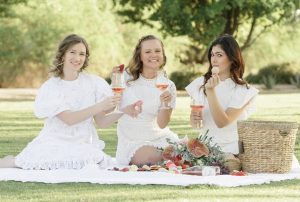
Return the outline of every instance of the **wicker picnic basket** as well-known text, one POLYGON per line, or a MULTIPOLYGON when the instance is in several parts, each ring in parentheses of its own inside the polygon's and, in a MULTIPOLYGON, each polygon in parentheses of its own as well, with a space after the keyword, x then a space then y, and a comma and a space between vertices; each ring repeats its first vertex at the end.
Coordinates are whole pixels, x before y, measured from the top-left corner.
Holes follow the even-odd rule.
POLYGON ((238 131, 240 144, 243 151, 241 151, 239 156, 242 163, 242 167, 244 171, 251 173, 284 173, 289 172, 291 168, 296 136, 298 128, 298 123, 294 122, 287 122, 265 121, 239 121, 238 124, 238 131))

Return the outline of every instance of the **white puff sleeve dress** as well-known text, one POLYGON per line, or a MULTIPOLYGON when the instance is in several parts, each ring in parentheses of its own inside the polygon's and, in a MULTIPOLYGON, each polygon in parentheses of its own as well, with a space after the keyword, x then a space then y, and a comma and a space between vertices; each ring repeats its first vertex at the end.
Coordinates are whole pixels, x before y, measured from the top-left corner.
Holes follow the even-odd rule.
POLYGON ((42 85, 37 94, 34 105, 34 109, 35 115, 39 118, 45 118, 44 126, 38 136, 24 148, 22 152, 16 156, 15 164, 19 167, 25 169, 79 169, 88 164, 98 164, 104 167, 110 162, 110 157, 103 152, 105 145, 103 141, 99 140, 93 121, 93 116, 75 125, 67 125, 55 115, 67 110, 75 111, 83 109, 100 102, 103 98, 112 94, 111 90, 107 82, 102 78, 84 73, 80 73, 77 79, 73 81, 66 81, 54 76, 48 80, 42 85))
POLYGON ((196 79, 185 88, 188 94, 192 97, 196 99, 201 99, 204 105, 203 114, 203 127, 200 132, 203 134, 209 129, 208 136, 212 137, 213 142, 218 144, 224 152, 227 152, 235 154, 239 154, 238 146, 238 142, 237 121, 246 119, 254 112, 256 108, 255 103, 255 98, 258 93, 257 89, 251 86, 248 88, 244 85, 239 85, 234 82, 231 78, 221 81, 219 85, 215 87, 216 95, 220 104, 224 111, 230 108, 234 108, 238 109, 243 107, 245 104, 251 100, 251 102, 237 120, 233 121, 232 123, 227 126, 223 128, 218 128, 215 123, 211 114, 209 106, 206 97, 203 92, 203 88, 200 89, 204 82, 204 78, 203 76, 196 79))
MULTIPOLYGON (((157 88, 155 86, 155 79, 147 79, 140 75, 138 79, 132 82, 129 87, 127 87, 123 94, 122 99, 122 106, 126 106, 135 102, 139 100, 143 101, 142 111, 137 118, 132 118, 128 115, 124 115, 119 119, 117 127, 118 142, 116 156, 117 161, 121 164, 125 165, 129 164, 136 151, 141 147, 145 145, 148 145, 161 148, 165 147, 169 144, 166 140, 167 137, 173 141, 178 141, 178 136, 174 133, 167 127, 163 129, 160 128, 157 123, 157 117, 160 107, 160 101, 159 97, 162 92, 157 88)), ((176 88, 174 83, 169 80, 169 85, 168 89, 172 95, 172 100, 169 104, 171 108, 175 108, 176 92, 176 88)))

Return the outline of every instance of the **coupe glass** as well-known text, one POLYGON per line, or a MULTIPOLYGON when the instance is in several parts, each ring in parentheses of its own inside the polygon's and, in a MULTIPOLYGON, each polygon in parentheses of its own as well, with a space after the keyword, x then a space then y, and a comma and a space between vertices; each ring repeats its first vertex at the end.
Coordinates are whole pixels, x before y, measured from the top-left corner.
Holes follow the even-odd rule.
MULTIPOLYGON (((169 80, 168 80, 166 72, 163 69, 161 72, 160 70, 157 74, 156 80, 156 84, 155 84, 158 89, 161 90, 162 93, 166 91, 169 85, 169 80)), ((170 108, 169 105, 169 103, 162 102, 161 104, 161 108, 163 109, 167 109, 170 108)))
MULTIPOLYGON (((195 113, 200 116, 201 114, 202 116, 202 111, 204 107, 204 100, 200 98, 199 93, 198 96, 194 98, 192 96, 191 99, 190 106, 193 113, 195 113)), ((203 121, 201 118, 200 120, 194 121, 193 121, 192 125, 194 128, 199 129, 203 127, 203 121)))
MULTIPOLYGON (((124 76, 123 72, 119 72, 119 71, 117 72, 113 72, 111 76, 111 87, 114 93, 117 94, 121 94, 124 90, 126 86, 124 78, 124 76)), ((119 105, 117 105, 115 111, 119 111, 119 105)))

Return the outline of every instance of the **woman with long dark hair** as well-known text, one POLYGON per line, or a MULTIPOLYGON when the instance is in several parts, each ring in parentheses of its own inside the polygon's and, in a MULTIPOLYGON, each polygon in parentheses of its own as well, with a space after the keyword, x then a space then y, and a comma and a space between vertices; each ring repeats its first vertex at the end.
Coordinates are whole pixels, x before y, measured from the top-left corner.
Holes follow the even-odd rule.
POLYGON ((199 77, 186 87, 188 94, 195 99, 200 99, 204 107, 203 108, 202 113, 191 111, 191 123, 203 120, 203 132, 209 130, 208 136, 212 137, 212 140, 220 146, 224 152, 228 153, 239 154, 238 145, 237 120, 246 119, 255 109, 255 105, 254 101, 257 94, 258 94, 258 90, 248 84, 243 78, 245 68, 243 59, 239 45, 233 37, 229 35, 223 35, 213 41, 208 51, 208 55, 209 67, 204 76, 199 77))

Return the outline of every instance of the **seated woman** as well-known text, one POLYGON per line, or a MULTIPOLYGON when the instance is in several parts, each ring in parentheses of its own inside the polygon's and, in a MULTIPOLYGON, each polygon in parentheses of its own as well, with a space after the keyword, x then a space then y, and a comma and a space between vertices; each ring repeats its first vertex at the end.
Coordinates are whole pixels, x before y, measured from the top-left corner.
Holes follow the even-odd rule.
MULTIPOLYGON (((103 167, 108 166, 111 158, 102 151, 105 145, 103 141, 99 139, 93 121, 100 127, 107 127, 123 114, 108 114, 119 102, 122 96, 118 95, 113 95, 110 87, 105 80, 100 77, 81 72, 88 66, 88 60, 90 53, 86 41, 81 37, 73 34, 66 37, 59 45, 53 65, 54 66, 51 71, 54 75, 42 85, 37 94, 35 101, 34 109, 35 115, 39 118, 45 118, 45 124, 39 135, 23 149, 23 151, 15 157, 7 157, 0 160, 0 167, 18 167, 24 169, 57 169, 61 168, 68 169, 78 169, 83 167, 88 164, 98 164, 103 167)), ((133 104, 124 108, 124 112, 132 116, 136 116, 139 112, 133 104)))
POLYGON ((148 35, 141 38, 135 48, 132 57, 128 66, 126 69, 129 76, 127 84, 129 85, 124 92, 121 103, 125 106, 138 100, 143 100, 143 108, 141 114, 135 119, 129 116, 125 115, 119 119, 117 127, 118 141, 116 156, 117 161, 122 164, 134 164, 138 165, 145 164, 153 164, 162 161, 161 152, 157 150, 157 147, 161 148, 168 145, 167 138, 177 142, 178 136, 167 128, 171 116, 172 110, 175 106, 176 92, 176 88, 173 82, 167 79, 169 89, 163 92, 156 87, 156 80, 158 76, 158 71, 163 69, 166 63, 166 59, 163 44, 158 38, 152 35, 148 35), (169 104, 169 107, 162 107, 162 103, 169 104))
POLYGON ((209 67, 207 72, 202 76, 198 78, 186 87, 186 90, 192 98, 200 100, 204 106, 202 113, 191 111, 191 124, 203 120, 203 125, 202 132, 209 130, 208 135, 213 138, 212 140, 220 146, 225 153, 239 154, 238 143, 237 121, 247 119, 249 115, 255 111, 255 99, 258 93, 257 89, 251 86, 242 78, 245 70, 243 58, 238 44, 232 36, 228 35, 223 35, 212 42, 208 52, 209 67))

